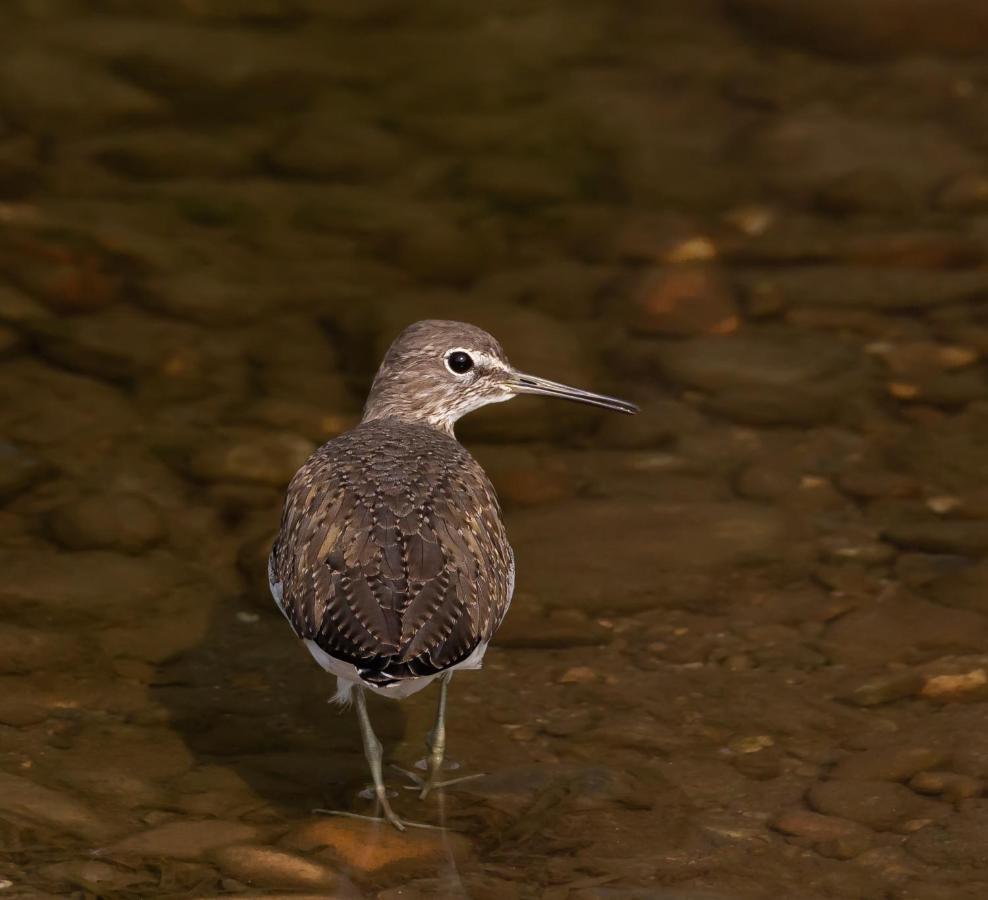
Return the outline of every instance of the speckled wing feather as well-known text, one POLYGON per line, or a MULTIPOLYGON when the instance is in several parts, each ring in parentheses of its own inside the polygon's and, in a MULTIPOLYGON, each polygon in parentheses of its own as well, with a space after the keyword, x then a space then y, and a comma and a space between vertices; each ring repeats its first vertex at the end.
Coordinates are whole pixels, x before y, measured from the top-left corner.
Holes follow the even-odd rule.
POLYGON ((440 672, 466 659, 477 646, 490 640, 510 604, 513 561, 493 487, 477 462, 455 439, 427 426, 383 420, 363 424, 320 447, 290 483, 279 536, 272 551, 272 574, 281 584, 282 607, 298 636, 312 640, 331 657, 354 664, 365 680, 377 684, 440 672))

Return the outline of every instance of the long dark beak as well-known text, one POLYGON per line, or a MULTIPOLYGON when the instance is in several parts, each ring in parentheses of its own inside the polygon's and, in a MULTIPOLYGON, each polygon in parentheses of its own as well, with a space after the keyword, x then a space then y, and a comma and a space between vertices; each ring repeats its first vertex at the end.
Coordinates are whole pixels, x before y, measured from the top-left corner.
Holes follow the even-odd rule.
POLYGON ((609 396, 597 394, 558 383, 535 376, 514 372, 508 380, 509 389, 518 394, 530 394, 558 398, 600 407, 626 414, 635 414, 639 412, 639 407, 632 403, 609 396))

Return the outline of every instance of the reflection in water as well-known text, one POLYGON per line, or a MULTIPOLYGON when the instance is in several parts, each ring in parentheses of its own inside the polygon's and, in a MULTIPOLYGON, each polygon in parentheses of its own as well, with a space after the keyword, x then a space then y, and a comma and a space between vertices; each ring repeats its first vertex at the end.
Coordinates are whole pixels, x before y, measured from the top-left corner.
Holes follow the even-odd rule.
MULTIPOLYGON (((121 0, 8 0, 0 14, 0 566, 0 895, 96 898, 298 896, 717 900, 983 897, 988 528, 983 116, 984 13, 978 0, 779 3, 775 0, 646 4, 408 4, 377 0, 351 8, 305 0, 193 0, 152 10, 121 0), (370 823, 312 814, 313 808, 371 809, 356 723, 326 703, 335 687, 292 638, 267 594, 265 563, 288 479, 316 446, 353 425, 383 349, 404 325, 425 317, 466 319, 494 332, 518 368, 641 401, 640 417, 614 417, 531 397, 474 414, 457 432, 495 482, 518 559, 518 596, 479 673, 456 676, 448 726, 451 756, 486 776, 419 801, 389 769, 397 813, 447 828, 401 834, 370 823)), ((435 709, 431 690, 400 705, 370 700, 389 765, 414 766, 435 709)))

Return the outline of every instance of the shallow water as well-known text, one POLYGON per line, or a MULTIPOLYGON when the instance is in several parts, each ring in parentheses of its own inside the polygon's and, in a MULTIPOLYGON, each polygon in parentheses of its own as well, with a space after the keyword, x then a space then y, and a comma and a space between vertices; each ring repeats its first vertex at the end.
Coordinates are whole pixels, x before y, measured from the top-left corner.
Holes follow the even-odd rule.
MULTIPOLYGON (((873 13, 836 2, 440 3, 185 0, 156 9, 130 0, 8 0, 0 14, 0 624, 0 898, 278 897, 691 900, 948 900, 985 897, 988 754, 988 484, 986 64, 963 53, 988 44, 977 3, 954 0, 948 25, 926 0, 883 0, 873 13), (268 597, 264 563, 288 478, 315 446, 353 424, 382 351, 402 326, 424 316, 463 318, 493 330, 519 368, 641 402, 635 420, 527 398, 477 413, 457 429, 500 491, 520 570, 515 604, 482 669, 451 682, 448 747, 458 773, 486 774, 420 803, 397 770, 387 772, 400 815, 447 829, 408 831, 312 813, 318 807, 373 813, 355 718, 327 704, 335 687, 291 634, 268 597), (915 28, 893 28, 900 2, 915 28)), ((409 769, 422 758, 436 698, 430 690, 399 704, 373 699, 370 710, 390 762, 409 769)))

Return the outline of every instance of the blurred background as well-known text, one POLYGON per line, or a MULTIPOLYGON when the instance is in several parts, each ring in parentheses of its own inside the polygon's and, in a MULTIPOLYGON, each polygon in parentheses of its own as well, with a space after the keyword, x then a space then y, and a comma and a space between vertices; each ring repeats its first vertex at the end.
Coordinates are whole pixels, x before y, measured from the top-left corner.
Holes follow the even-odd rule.
MULTIPOLYGON (((955 900, 988 896, 984 864, 988 763, 988 381, 988 7, 980 0, 667 0, 660 3, 247 0, 6 0, 0 11, 0 815, 0 897, 277 897, 757 900, 763 897, 955 900), (298 644, 268 598, 264 562, 289 477, 316 446, 354 424, 380 356, 402 326, 424 317, 460 318, 491 329, 520 369, 640 402, 634 420, 526 398, 477 413, 458 428, 499 489, 520 568, 515 604, 482 670, 452 681, 449 754, 483 778, 420 806, 391 770, 399 814, 451 830, 397 832, 310 813, 317 806, 373 811, 359 795, 367 774, 353 717, 325 704, 335 687, 298 644)), ((435 697, 372 706, 390 760, 408 767, 421 757, 435 697)))

